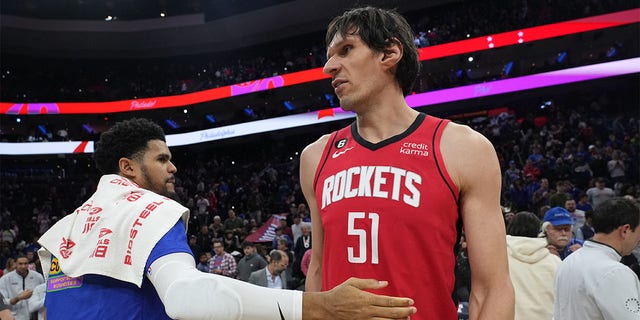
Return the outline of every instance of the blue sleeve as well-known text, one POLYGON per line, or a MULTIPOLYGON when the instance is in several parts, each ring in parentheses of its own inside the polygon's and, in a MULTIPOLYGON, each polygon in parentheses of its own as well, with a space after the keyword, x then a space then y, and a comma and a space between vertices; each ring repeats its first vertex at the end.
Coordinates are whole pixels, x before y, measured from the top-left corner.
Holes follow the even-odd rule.
POLYGON ((176 223, 160 240, 155 246, 148 258, 145 266, 145 270, 148 270, 151 264, 157 259, 167 254, 183 252, 193 255, 192 251, 188 245, 186 234, 186 228, 181 218, 176 223))

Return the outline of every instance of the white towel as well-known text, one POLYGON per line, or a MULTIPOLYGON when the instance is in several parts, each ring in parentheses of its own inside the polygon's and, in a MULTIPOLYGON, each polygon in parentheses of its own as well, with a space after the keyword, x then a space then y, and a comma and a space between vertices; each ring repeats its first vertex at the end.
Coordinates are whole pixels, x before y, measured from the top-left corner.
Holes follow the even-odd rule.
POLYGON ((119 175, 106 175, 101 178, 96 191, 84 204, 73 213, 66 216, 49 229, 38 241, 43 248, 39 252, 44 272, 55 269, 60 270, 70 277, 77 277, 87 274, 103 275, 134 284, 141 288, 145 264, 149 255, 156 244, 175 224, 182 217, 186 227, 189 215, 189 210, 173 200, 141 188, 131 181, 119 175), (51 268, 51 253, 59 260, 59 268, 51 268))

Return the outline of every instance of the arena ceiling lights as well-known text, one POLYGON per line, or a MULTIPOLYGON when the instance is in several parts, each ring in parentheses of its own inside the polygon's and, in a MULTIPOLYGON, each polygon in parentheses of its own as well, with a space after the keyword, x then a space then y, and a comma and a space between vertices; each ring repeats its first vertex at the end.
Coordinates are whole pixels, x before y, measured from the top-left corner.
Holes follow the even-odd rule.
MULTIPOLYGON (((231 85, 213 89, 179 95, 106 102, 42 102, 34 103, 8 102, 0 102, 0 114, 15 115, 102 114, 181 107, 248 94, 327 79, 327 75, 323 74, 322 67, 303 71, 231 85)), ((468 53, 481 51, 584 32, 610 28, 640 22, 640 8, 613 13, 546 25, 511 31, 422 48, 419 57, 421 61, 468 53)))

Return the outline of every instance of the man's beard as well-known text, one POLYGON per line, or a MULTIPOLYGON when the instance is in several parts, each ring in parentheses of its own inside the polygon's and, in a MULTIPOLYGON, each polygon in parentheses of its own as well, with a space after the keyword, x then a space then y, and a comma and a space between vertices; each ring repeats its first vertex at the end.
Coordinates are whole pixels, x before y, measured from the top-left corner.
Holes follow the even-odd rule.
MULTIPOLYGON (((159 190, 150 189, 150 191, 152 191, 158 194, 179 202, 179 198, 177 194, 174 192, 170 192, 166 186, 167 181, 169 180, 166 180, 159 190)), ((141 170, 143 174, 143 178, 145 182, 146 185, 152 188, 154 188, 155 187, 153 183, 146 167, 146 166, 142 165, 141 170)))

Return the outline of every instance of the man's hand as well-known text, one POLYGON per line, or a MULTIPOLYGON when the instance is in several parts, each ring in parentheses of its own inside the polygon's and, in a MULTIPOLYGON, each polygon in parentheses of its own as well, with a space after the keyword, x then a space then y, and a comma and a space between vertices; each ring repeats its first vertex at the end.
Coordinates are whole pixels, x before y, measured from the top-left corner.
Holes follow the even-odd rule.
POLYGON ((547 248, 551 254, 553 254, 559 257, 560 257, 560 254, 558 250, 555 246, 551 245, 547 245, 547 248))
POLYGON ((408 319, 409 316, 417 312, 416 308, 412 306, 414 302, 409 298, 402 298, 376 295, 362 290, 367 290, 384 288, 389 284, 385 281, 379 281, 371 279, 365 279, 351 278, 340 285, 327 292, 306 292, 303 297, 303 320, 324 319, 348 320, 373 319, 408 319))
POLYGON ((16 297, 20 300, 22 300, 29 299, 32 295, 33 291, 29 289, 23 291, 16 297))
POLYGON ((12 314, 10 310, 9 309, 5 309, 5 310, 0 311, 0 320, 15 320, 15 319, 12 314))
POLYGON ((23 291, 16 296, 10 299, 9 301, 11 305, 15 305, 16 304, 20 301, 22 300, 29 299, 32 295, 33 291, 28 289, 23 291))
POLYGON ((569 248, 571 252, 575 252, 576 251, 582 247, 582 245, 578 243, 574 243, 576 244, 571 245, 569 248))

